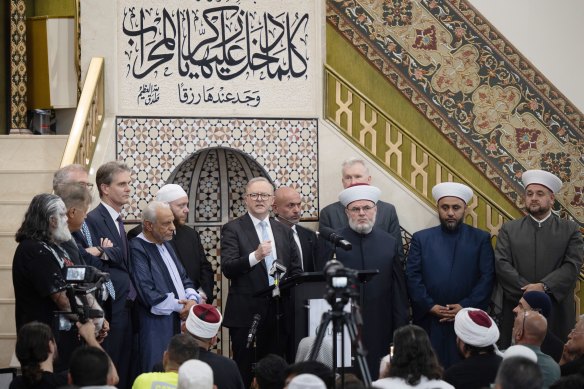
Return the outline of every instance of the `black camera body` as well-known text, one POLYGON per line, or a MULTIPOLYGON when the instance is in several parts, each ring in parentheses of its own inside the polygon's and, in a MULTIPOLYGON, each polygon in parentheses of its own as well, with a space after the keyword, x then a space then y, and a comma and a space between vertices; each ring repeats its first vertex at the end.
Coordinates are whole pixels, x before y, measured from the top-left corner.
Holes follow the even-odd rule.
POLYGON ((63 318, 65 318, 72 324, 77 321, 84 323, 91 319, 100 319, 104 318, 104 313, 101 307, 104 299, 102 284, 109 279, 109 274, 101 272, 96 268, 92 266, 86 266, 76 265, 63 268, 63 275, 67 284, 66 293, 68 299, 70 303, 71 311, 67 312, 56 312, 59 316, 60 325, 58 329, 67 330, 68 326, 63 324, 63 318))
POLYGON ((340 262, 334 259, 327 262, 323 270, 325 277, 326 277, 327 289, 325 296, 326 301, 330 304, 334 311, 341 312, 344 306, 348 303, 351 298, 356 299, 359 297, 359 284, 358 271, 353 269, 347 268, 340 262))

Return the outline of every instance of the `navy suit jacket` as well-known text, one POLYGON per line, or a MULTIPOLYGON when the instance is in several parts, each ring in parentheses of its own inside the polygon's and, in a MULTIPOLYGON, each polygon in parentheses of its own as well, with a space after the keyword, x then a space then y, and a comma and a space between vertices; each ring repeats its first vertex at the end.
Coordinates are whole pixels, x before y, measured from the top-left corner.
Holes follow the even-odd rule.
POLYGON ((122 310, 128 295, 130 286, 130 270, 128 253, 124 251, 121 237, 114 221, 106 208, 100 203, 98 206, 87 214, 86 223, 90 231, 94 243, 99 242, 101 238, 107 238, 113 243, 113 247, 103 248, 107 256, 110 275, 116 294, 116 298, 112 309, 114 314, 122 310))
MULTIPOLYGON (((254 314, 258 313, 264 318, 267 312, 269 297, 252 297, 256 293, 268 288, 268 271, 264 260, 251 268, 249 262, 249 254, 257 249, 260 242, 250 216, 247 213, 241 217, 229 222, 222 227, 221 234, 221 266, 223 274, 231 281, 224 316, 223 325, 229 328, 246 327, 251 325, 254 314)), ((270 218, 270 223, 275 242, 277 254, 277 260, 287 268, 285 278, 302 272, 296 243, 291 229, 279 222, 270 218)))

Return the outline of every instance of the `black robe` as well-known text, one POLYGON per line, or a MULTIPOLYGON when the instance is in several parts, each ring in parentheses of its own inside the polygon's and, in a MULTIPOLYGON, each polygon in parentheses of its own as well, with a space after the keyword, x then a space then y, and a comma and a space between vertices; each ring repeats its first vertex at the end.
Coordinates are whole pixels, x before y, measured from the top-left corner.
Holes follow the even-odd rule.
POLYGON ((392 342, 394 330, 408 323, 408 313, 407 292, 404 272, 399 257, 397 244, 394 238, 387 232, 375 227, 371 233, 365 235, 357 233, 348 227, 340 231, 340 235, 352 243, 353 247, 351 251, 337 250, 337 260, 343 263, 345 267, 357 270, 379 269, 379 273, 361 287, 360 305, 363 319, 362 340, 367 351, 367 362, 373 380, 377 379, 381 358, 389 353, 389 347, 392 342))

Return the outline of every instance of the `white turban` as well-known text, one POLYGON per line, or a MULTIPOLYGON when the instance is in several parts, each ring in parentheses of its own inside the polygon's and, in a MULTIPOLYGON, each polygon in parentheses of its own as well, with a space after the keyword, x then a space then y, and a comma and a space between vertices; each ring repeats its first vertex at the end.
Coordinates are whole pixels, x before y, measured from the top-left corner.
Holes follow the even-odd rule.
POLYGON ((473 193, 471 188, 463 184, 452 182, 446 182, 435 185, 432 190, 432 195, 437 203, 441 198, 446 197, 456 197, 462 199, 466 204, 472 199, 473 193))
POLYGON ((466 344, 477 347, 486 347, 495 344, 499 338, 499 331, 497 326, 487 313, 479 309, 471 308, 464 308, 457 313, 455 317, 454 327, 456 335, 466 344))
POLYGON ((351 203, 355 201, 362 200, 368 200, 377 203, 379 199, 381 192, 379 188, 366 184, 356 184, 343 190, 339 195, 339 201, 346 207, 351 203))
POLYGON ((183 197, 188 197, 187 194, 181 186, 176 184, 167 184, 160 188, 156 195, 156 200, 159 201, 169 203, 183 197))
POLYGON ((542 170, 526 170, 522 175, 522 181, 525 188, 526 188, 531 184, 539 184, 544 186, 551 190, 554 193, 558 193, 562 186, 562 182, 560 178, 549 172, 542 170))
POLYGON ((213 389, 214 379, 213 372, 210 366, 203 361, 191 359, 184 362, 178 369, 178 380, 177 389, 213 389))
POLYGON ((207 339, 213 338, 217 334, 222 322, 222 315, 215 307, 209 304, 199 304, 192 307, 186 321, 186 328, 189 333, 200 338, 207 339))

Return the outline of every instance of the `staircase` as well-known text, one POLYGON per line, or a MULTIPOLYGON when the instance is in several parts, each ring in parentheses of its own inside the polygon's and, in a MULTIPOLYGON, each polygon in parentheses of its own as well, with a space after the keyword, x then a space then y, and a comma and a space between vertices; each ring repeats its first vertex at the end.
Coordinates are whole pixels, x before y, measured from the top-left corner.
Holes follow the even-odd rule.
POLYGON ((9 135, 0 137, 0 319, 0 368, 9 367, 13 353, 16 336, 14 313, 14 292, 12 282, 12 260, 17 245, 14 239, 15 233, 20 226, 29 203, 33 196, 39 193, 52 192, 52 178, 55 171, 59 168, 68 136, 43 136, 9 135))

